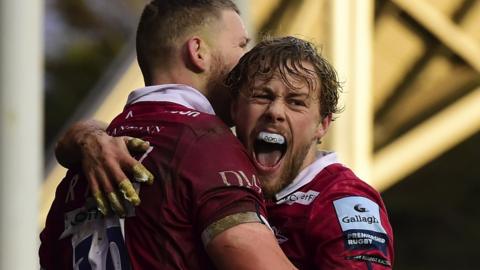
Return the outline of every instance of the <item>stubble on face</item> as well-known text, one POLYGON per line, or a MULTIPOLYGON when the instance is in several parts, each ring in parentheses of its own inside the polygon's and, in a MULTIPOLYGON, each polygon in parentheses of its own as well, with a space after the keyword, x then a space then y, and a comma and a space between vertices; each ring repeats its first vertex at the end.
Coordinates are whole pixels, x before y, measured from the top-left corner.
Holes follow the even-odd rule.
MULTIPOLYGON (((291 184, 304 168, 313 162, 315 155, 317 139, 316 138, 316 132, 321 124, 321 119, 316 118, 312 113, 316 115, 320 110, 319 108, 320 104, 318 99, 316 99, 316 90, 309 92, 301 90, 306 93, 309 93, 302 104, 308 104, 306 110, 302 112, 297 108, 294 109, 284 105, 279 109, 282 113, 283 123, 278 122, 277 117, 271 115, 265 111, 261 102, 257 105, 252 105, 247 102, 247 108, 251 106, 253 113, 254 125, 248 128, 249 124, 243 124, 247 127, 246 130, 250 136, 243 135, 239 137, 256 158, 257 153, 254 146, 259 131, 272 127, 279 133, 285 133, 287 144, 286 150, 280 160, 279 168, 272 171, 272 169, 264 169, 265 164, 260 165, 256 163, 263 190, 264 196, 269 199, 274 199, 275 195, 291 184)), ((274 99, 269 94, 274 96, 278 94, 277 98, 287 97, 283 104, 288 104, 288 98, 289 94, 296 93, 283 83, 283 88, 275 84, 269 85, 273 89, 284 89, 275 94, 269 93, 276 90, 264 90, 257 92, 253 98, 266 99, 274 99)), ((291 82, 299 89, 303 89, 308 88, 305 82, 300 80, 296 81, 295 78, 287 78, 291 82)), ((277 77, 273 77, 273 81, 282 79, 277 77)), ((256 85, 256 89, 261 89, 262 83, 260 86, 256 85)), ((244 99, 248 100, 248 97, 239 97, 244 99)))
POLYGON ((233 68, 245 51, 241 44, 248 43, 248 36, 240 16, 232 10, 224 10, 220 19, 216 21, 212 22, 213 26, 209 34, 212 46, 211 56, 212 60, 210 73, 207 79, 206 88, 208 94, 208 98, 212 105, 217 115, 229 126, 233 125, 230 112, 231 96, 229 89, 225 84, 225 80, 228 74, 233 68))
POLYGON ((207 82, 206 89, 209 94, 208 98, 216 114, 228 125, 232 125, 232 121, 230 112, 231 96, 228 88, 225 84, 225 80, 227 76, 231 69, 226 65, 220 52, 217 52, 212 55, 213 63, 213 67, 207 82))

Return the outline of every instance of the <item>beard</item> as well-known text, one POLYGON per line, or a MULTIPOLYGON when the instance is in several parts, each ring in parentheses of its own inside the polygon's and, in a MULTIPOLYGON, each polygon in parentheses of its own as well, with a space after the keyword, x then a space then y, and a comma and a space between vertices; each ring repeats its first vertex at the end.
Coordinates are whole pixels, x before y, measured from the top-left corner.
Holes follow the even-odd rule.
POLYGON ((267 179, 263 176, 260 176, 260 181, 262 184, 262 189, 265 199, 274 199, 275 195, 294 181, 295 177, 298 175, 302 168, 303 163, 310 149, 311 145, 309 144, 305 144, 295 153, 292 152, 291 154, 286 153, 284 164, 281 174, 278 179, 267 179))
POLYGON ((233 122, 231 118, 230 108, 231 100, 232 100, 229 88, 225 84, 225 80, 227 76, 231 69, 220 59, 224 59, 223 58, 220 53, 217 53, 212 56, 212 70, 207 82, 206 89, 208 93, 208 98, 217 116, 221 118, 223 122, 229 126, 233 126, 233 122))

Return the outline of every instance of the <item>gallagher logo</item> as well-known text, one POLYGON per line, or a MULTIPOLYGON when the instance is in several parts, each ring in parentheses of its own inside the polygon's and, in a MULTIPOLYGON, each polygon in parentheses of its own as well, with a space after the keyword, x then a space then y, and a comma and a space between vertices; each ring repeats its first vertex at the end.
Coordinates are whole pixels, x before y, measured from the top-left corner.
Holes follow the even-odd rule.
POLYGON ((354 215, 356 216, 346 216, 342 218, 342 222, 345 223, 361 223, 374 224, 379 223, 378 219, 376 217, 372 216, 367 216, 367 217, 359 215, 354 215))
POLYGON ((356 204, 354 207, 354 211, 355 210, 358 212, 362 213, 366 212, 369 212, 369 210, 364 207, 360 204, 356 204))

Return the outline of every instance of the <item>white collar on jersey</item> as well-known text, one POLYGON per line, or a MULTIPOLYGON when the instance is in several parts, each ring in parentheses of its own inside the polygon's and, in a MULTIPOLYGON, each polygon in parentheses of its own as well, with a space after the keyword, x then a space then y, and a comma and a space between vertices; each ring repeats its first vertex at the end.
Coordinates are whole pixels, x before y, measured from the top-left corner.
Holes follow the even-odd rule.
POLYGON ((318 151, 316 155, 316 160, 311 164, 302 170, 297 176, 290 184, 275 195, 276 200, 279 201, 283 198, 299 189, 312 181, 318 173, 319 173, 326 167, 332 164, 339 163, 338 158, 335 152, 318 151))
POLYGON ((199 91, 189 86, 180 84, 164 84, 160 85, 149 86, 135 90, 128 95, 127 105, 128 105, 144 101, 161 101, 172 102, 208 114, 215 115, 213 108, 207 98, 199 91))

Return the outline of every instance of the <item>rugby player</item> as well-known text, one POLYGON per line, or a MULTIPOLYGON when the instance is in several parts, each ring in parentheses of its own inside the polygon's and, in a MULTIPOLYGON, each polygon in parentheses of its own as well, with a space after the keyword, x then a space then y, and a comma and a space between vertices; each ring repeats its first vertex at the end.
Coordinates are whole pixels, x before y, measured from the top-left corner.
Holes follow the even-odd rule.
MULTIPOLYGON (((331 123, 333 115, 338 112, 337 105, 340 86, 335 71, 326 60, 319 55, 311 43, 292 37, 264 40, 241 58, 239 63, 228 76, 227 83, 233 94, 232 114, 238 137, 246 148, 260 177, 264 194, 267 198, 267 208, 270 222, 282 249, 295 266, 301 269, 392 269, 394 256, 392 231, 385 206, 378 192, 361 180, 349 169, 339 162, 335 153, 317 150, 318 144, 326 133, 331 123)), ((231 178, 225 178, 227 182, 242 180, 242 175, 230 172, 231 178)), ((87 153, 94 156, 99 155, 97 151, 87 153)))
POLYGON ((267 207, 268 216, 282 249, 295 266, 302 269, 391 269, 393 260, 393 235, 385 206, 378 192, 361 180, 349 169, 339 162, 335 153, 318 150, 318 144, 326 133, 331 123, 333 115, 339 111, 337 107, 340 85, 334 68, 318 53, 313 45, 303 40, 292 37, 264 40, 242 57, 226 80, 234 96, 232 112, 238 138, 246 148, 259 174, 264 194, 268 200, 267 207))
POLYGON ((45 269, 288 269, 295 269, 283 253, 265 219, 265 206, 255 170, 244 149, 224 122, 229 122, 230 103, 223 82, 227 74, 244 54, 248 38, 236 6, 229 0, 157 0, 147 5, 140 20, 137 33, 137 57, 147 86, 131 92, 123 112, 114 119, 107 129, 108 133, 115 136, 135 136, 150 142, 148 150, 137 158, 153 175, 142 169, 138 178, 151 184, 138 186, 136 192, 123 175, 113 170, 102 173, 85 171, 79 166, 68 171, 58 188, 41 237, 40 258, 41 267, 45 269), (113 187, 101 182, 116 213, 127 218, 121 220, 116 216, 109 213, 108 203, 89 191, 84 176, 100 178, 121 177, 120 189, 128 200, 139 206, 129 209, 122 205, 113 187))

